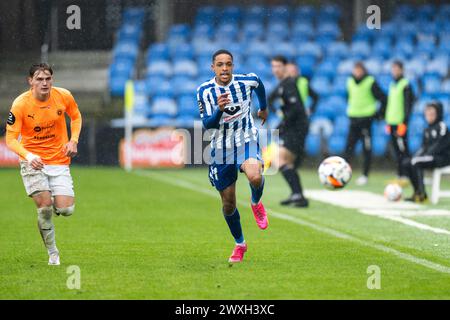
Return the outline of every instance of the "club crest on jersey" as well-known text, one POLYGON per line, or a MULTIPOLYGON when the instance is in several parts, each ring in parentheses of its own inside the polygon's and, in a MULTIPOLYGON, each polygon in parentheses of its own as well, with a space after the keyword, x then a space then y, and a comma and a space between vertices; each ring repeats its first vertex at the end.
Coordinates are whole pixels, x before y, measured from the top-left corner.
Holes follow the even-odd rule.
POLYGON ((13 113, 11 112, 9 112, 8 119, 7 118, 7 123, 8 125, 12 125, 14 124, 16 119, 13 113))
POLYGON ((240 111, 241 110, 241 106, 239 105, 228 105, 224 107, 224 112, 230 115, 234 115, 240 111))

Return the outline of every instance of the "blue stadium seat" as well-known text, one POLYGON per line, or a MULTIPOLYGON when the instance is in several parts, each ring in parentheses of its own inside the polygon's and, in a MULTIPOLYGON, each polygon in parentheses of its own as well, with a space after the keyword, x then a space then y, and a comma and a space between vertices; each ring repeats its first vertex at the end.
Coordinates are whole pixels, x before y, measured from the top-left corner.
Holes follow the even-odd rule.
POLYGON ((421 55, 422 57, 426 57, 428 58, 432 56, 436 49, 436 47, 434 43, 427 41, 421 41, 417 43, 415 50, 415 55, 421 55))
POLYGON ((369 73, 375 76, 381 73, 382 73, 382 61, 376 58, 372 58, 365 61, 364 60, 364 64, 367 69, 369 73))
POLYGON ((356 61, 352 59, 348 59, 340 62, 337 68, 338 73, 342 75, 350 75, 352 72, 354 65, 356 61))
POLYGON ((127 23, 128 24, 123 24, 118 31, 118 41, 129 41, 137 43, 139 43, 140 38, 142 33, 142 30, 140 26, 135 24, 127 23))
POLYGON ((389 90, 390 85, 392 81, 392 77, 391 74, 387 73, 383 73, 385 74, 379 74, 376 78, 377 81, 382 90, 387 94, 389 90))
POLYGON ((379 40, 375 41, 372 47, 371 55, 381 57, 385 59, 389 57, 391 49, 391 42, 384 39, 379 40))
POLYGON ((408 146, 411 153, 413 154, 419 150, 421 146, 422 142, 422 136, 418 135, 412 135, 414 136, 409 136, 408 141, 408 146))
POLYGON ((109 75, 110 77, 121 76, 128 78, 130 78, 132 75, 134 68, 134 63, 127 59, 125 59, 115 58, 109 67, 109 75))
POLYGON ((335 39, 341 36, 341 33, 339 25, 335 23, 320 23, 317 28, 317 34, 318 36, 322 36, 325 35, 335 39))
POLYGON ((366 41, 358 41, 352 43, 350 49, 350 57, 357 60, 362 60, 366 58, 370 55, 371 51, 371 49, 370 44, 366 41))
POLYGON ((413 135, 422 135, 427 125, 424 117, 423 114, 413 114, 410 119, 409 124, 409 132, 413 135))
POLYGON ((266 39, 271 39, 275 41, 282 41, 287 40, 290 34, 289 27, 289 25, 285 22, 278 22, 276 23, 272 23, 268 25, 266 32, 266 39))
POLYGON ((328 151, 332 154, 343 154, 345 150, 346 144, 346 138, 342 136, 336 135, 338 136, 332 135, 328 141, 328 151))
MULTIPOLYGON (((338 114, 335 112, 338 110, 333 109, 328 103, 326 97, 320 99, 315 111, 314 116, 314 118, 324 119, 328 119, 328 123, 329 121, 332 129, 332 126, 331 121, 333 121, 338 114)), ((312 119, 311 122, 312 124, 312 119)))
POLYGON ((449 67, 449 60, 444 58, 440 58, 442 59, 436 59, 428 61, 426 65, 426 70, 427 74, 432 73, 430 74, 435 74, 441 77, 445 77, 447 75, 449 67))
POLYGON ((321 96, 326 96, 330 94, 331 90, 331 85, 329 79, 326 77, 314 77, 311 81, 311 85, 314 90, 321 96))
POLYGON ((192 77, 194 77, 198 75, 198 70, 197 65, 193 60, 189 60, 185 59, 186 60, 179 60, 174 63, 173 68, 173 73, 176 74, 186 75, 192 77))
POLYGON ((271 54, 272 48, 272 47, 268 42, 262 41, 252 41, 248 46, 248 48, 246 52, 247 56, 263 56, 267 57, 271 54))
POLYGON ((349 51, 349 47, 348 46, 345 42, 341 41, 337 41, 332 43, 331 43, 327 46, 326 50, 327 58, 334 57, 343 58, 347 55, 349 51))
POLYGON ((194 95, 196 94, 196 90, 198 86, 200 83, 198 83, 190 77, 185 75, 186 74, 181 74, 174 77, 170 80, 170 85, 173 91, 173 94, 177 96, 185 95, 189 94, 190 95, 194 95))
MULTIPOLYGON (((239 34, 240 30, 238 29, 238 25, 233 23, 227 22, 226 23, 220 24, 215 30, 215 37, 216 41, 223 41, 224 37, 229 42, 234 42, 237 38, 239 34)), ((228 21, 230 20, 225 20, 228 21)))
POLYGON ((393 56, 396 55, 407 57, 410 57, 414 52, 414 44, 407 40, 400 40, 402 41, 398 41, 393 51, 393 56))
POLYGON ((439 76, 435 76, 432 74, 428 75, 425 75, 422 79, 423 83, 424 93, 433 95, 441 93, 441 79, 439 76))
POLYGON ((162 97, 173 97, 174 94, 173 89, 169 81, 168 80, 158 81, 153 81, 153 77, 149 77, 145 80, 147 81, 147 86, 149 95, 153 97, 159 96, 162 97))
POLYGON ((372 136, 386 136, 385 127, 386 127, 386 123, 383 121, 374 121, 372 124, 371 130, 372 136))
POLYGON ((160 61, 151 62, 147 67, 147 75, 152 75, 156 76, 156 75, 160 76, 169 77, 172 75, 173 71, 172 64, 168 61, 162 60, 158 60, 160 61))
POLYGON ((126 76, 120 75, 116 75, 114 76, 109 78, 109 84, 110 92, 111 96, 118 97, 123 97, 124 95, 124 91, 126 82, 129 78, 126 76))
POLYGON ((134 60, 137 57, 139 49, 138 45, 133 41, 123 41, 117 42, 113 50, 113 54, 114 58, 129 58, 134 60))
POLYGON ((339 136, 346 137, 348 134, 350 125, 350 121, 348 117, 344 115, 339 115, 341 116, 336 117, 334 121, 333 130, 333 136, 339 136))
POLYGON ((168 34, 168 39, 175 39, 183 41, 188 41, 190 38, 190 32, 191 34, 190 26, 186 24, 175 24, 170 27, 168 34))
POLYGON ((302 22, 300 21, 312 23, 314 18, 317 14, 316 8, 310 5, 304 5, 297 7, 294 11, 294 15, 293 19, 297 22, 297 21, 302 22))
POLYGON ((312 77, 314 68, 316 63, 316 57, 314 56, 299 56, 301 57, 297 58, 296 62, 303 76, 310 78, 312 77))
POLYGON ((205 39, 212 39, 214 34, 214 28, 211 24, 207 23, 199 23, 194 26, 194 28, 192 32, 192 39, 196 39, 200 38, 205 39))
POLYGON ((331 59, 326 59, 321 63, 319 64, 315 70, 314 76, 321 76, 326 77, 330 80, 334 78, 336 71, 336 67, 337 63, 335 60, 331 59))
POLYGON ((332 110, 334 110, 335 117, 345 116, 346 115, 347 105, 347 99, 340 95, 336 95, 333 91, 333 95, 332 95, 327 99, 327 103, 332 110))
POLYGON ((256 21, 256 22, 245 22, 242 28, 242 35, 243 41, 254 41, 263 39, 265 35, 265 29, 263 25, 260 21, 256 21))
POLYGON ((170 55, 172 59, 173 64, 174 63, 178 60, 189 60, 193 59, 194 55, 193 56, 194 51, 193 46, 189 43, 180 43, 176 45, 175 45, 170 48, 170 55))
POLYGON ((442 83, 441 91, 445 93, 450 93, 450 79, 446 80, 442 83))
POLYGON ((221 18, 223 22, 224 21, 235 23, 239 23, 242 17, 242 9, 238 6, 233 6, 231 5, 224 8, 221 14, 221 18))
POLYGON ((426 67, 426 61, 422 59, 415 58, 405 62, 404 66, 407 73, 411 73, 417 76, 421 76, 424 74, 426 67))
POLYGON ((304 21, 295 22, 292 28, 292 32, 291 37, 294 39, 311 39, 311 37, 315 36, 315 29, 312 23, 302 22, 304 21))
POLYGON ((202 56, 203 57, 211 57, 213 53, 219 49, 221 47, 217 44, 219 43, 209 41, 206 39, 197 39, 192 42, 194 49, 195 55, 198 57, 202 56))
POLYGON ((142 24, 144 20, 145 16, 145 9, 140 7, 129 7, 124 10, 122 17, 122 23, 125 24, 142 24))
POLYGON ((167 116, 172 117, 176 116, 177 112, 177 107, 176 102, 172 98, 166 97, 162 97, 156 96, 155 98, 154 96, 151 106, 151 115, 154 116, 167 116))
POLYGON ((373 137, 372 152, 373 150, 374 155, 380 157, 385 155, 387 150, 388 141, 389 141, 387 137, 384 135, 377 135, 373 137))
POLYGON ((296 54, 296 49, 293 43, 289 42, 280 42, 273 48, 272 53, 274 55, 282 55, 286 57, 286 58, 290 60, 293 59, 296 54))
POLYGON ((340 19, 341 15, 341 11, 339 6, 334 4, 323 4, 322 6, 321 4, 317 17, 318 21, 336 21, 336 22, 340 19))
POLYGON ((312 56, 316 58, 317 59, 321 57, 322 55, 322 49, 317 43, 311 42, 307 42, 298 47, 297 51, 297 55, 302 56, 312 56))
POLYGON ((306 151, 309 156, 318 156, 321 150, 320 151, 321 145, 321 140, 320 136, 316 135, 308 134, 307 138, 306 139, 306 151))
POLYGON ((186 94, 179 97, 177 101, 178 107, 178 114, 181 116, 188 116, 196 118, 200 119, 199 118, 199 111, 196 97, 194 92, 194 94, 186 94))
POLYGON ((347 85, 348 77, 347 75, 343 75, 337 74, 339 75, 336 75, 333 82, 332 89, 333 94, 345 98, 347 94, 347 85))
POLYGON ((149 48, 147 54, 147 64, 155 60, 168 60, 170 56, 169 53, 169 49, 166 43, 153 43, 149 48))

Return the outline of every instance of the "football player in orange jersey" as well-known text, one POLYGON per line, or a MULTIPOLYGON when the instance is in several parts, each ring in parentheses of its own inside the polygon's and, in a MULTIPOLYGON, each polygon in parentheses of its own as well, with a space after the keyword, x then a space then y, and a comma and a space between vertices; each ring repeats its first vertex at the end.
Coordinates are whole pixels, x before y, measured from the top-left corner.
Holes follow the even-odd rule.
POLYGON ((29 71, 28 82, 31 89, 22 94, 14 100, 7 121, 6 142, 9 148, 20 156, 20 170, 27 194, 33 199, 37 207, 39 231, 49 254, 49 265, 60 265, 59 252, 56 246, 54 225, 52 221, 52 214, 66 216, 72 215, 74 211, 74 198, 73 183, 69 167, 71 160, 77 153, 77 144, 81 129, 82 119, 75 100, 68 90, 52 86, 53 82, 53 70, 48 64, 43 63, 32 65, 29 71), (71 118, 71 130, 70 141, 68 137, 65 114, 71 118))

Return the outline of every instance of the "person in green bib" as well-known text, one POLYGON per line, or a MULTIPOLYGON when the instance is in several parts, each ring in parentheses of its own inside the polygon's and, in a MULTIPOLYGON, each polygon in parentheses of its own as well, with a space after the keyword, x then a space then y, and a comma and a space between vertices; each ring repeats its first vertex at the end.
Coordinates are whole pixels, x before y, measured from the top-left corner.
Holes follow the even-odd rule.
POLYGON ((407 135, 408 121, 411 113, 414 100, 414 93, 408 80, 404 78, 404 72, 403 63, 400 61, 393 61, 391 72, 393 79, 390 85, 386 109, 384 108, 380 109, 380 113, 386 123, 386 132, 390 135, 397 162, 397 174, 400 182, 407 180, 406 173, 402 164, 404 160, 409 157, 409 153, 407 139, 407 135))
POLYGON ((372 151, 372 138, 371 131, 372 123, 377 114, 377 101, 381 103, 381 108, 385 108, 387 102, 387 98, 373 76, 369 75, 363 63, 358 61, 354 66, 351 77, 347 80, 348 102, 347 114, 350 119, 350 128, 347 140, 344 157, 350 162, 354 152, 355 147, 358 141, 362 140, 364 153, 363 173, 356 181, 356 185, 363 185, 367 184, 371 165, 372 151))
POLYGON ((313 90, 308 79, 301 74, 301 71, 297 65, 293 62, 289 62, 286 66, 286 71, 288 76, 296 79, 296 83, 299 94, 305 108, 307 110, 308 116, 310 116, 315 113, 316 108, 319 98, 318 94, 313 90), (308 106, 308 100, 311 100, 311 102, 308 106))

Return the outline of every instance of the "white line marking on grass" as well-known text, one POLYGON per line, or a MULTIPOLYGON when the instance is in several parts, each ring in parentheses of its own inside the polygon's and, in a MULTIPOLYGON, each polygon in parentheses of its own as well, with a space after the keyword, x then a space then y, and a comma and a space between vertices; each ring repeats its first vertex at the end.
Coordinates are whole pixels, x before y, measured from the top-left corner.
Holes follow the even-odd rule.
MULTIPOLYGON (((291 215, 276 211, 266 208, 271 216, 303 226, 310 228, 319 232, 323 233, 342 239, 354 242, 366 247, 372 248, 383 252, 391 254, 401 259, 420 265, 438 272, 450 274, 450 267, 446 266, 396 250, 387 246, 366 241, 345 233, 333 229, 328 227, 322 226, 316 224, 291 215)), ((214 198, 220 198, 218 193, 214 190, 206 189, 199 186, 184 179, 178 178, 176 181, 162 174, 156 172, 140 171, 134 171, 133 173, 137 175, 158 180, 165 183, 184 188, 189 190, 208 195, 214 198)), ((238 200, 238 204, 245 206, 249 205, 247 201, 238 200)))
POLYGON ((404 217, 425 216, 450 216, 450 211, 444 210, 435 210, 437 209, 428 210, 417 204, 404 202, 391 202, 387 200, 382 196, 374 193, 365 191, 343 190, 338 192, 334 191, 320 190, 311 190, 306 192, 307 196, 315 200, 329 204, 339 206, 344 208, 357 209, 360 213, 391 220, 422 230, 429 231, 434 233, 450 235, 450 231, 446 229, 433 227, 410 219, 404 217))

